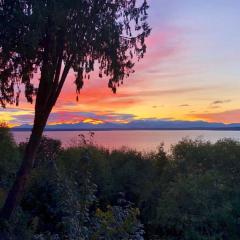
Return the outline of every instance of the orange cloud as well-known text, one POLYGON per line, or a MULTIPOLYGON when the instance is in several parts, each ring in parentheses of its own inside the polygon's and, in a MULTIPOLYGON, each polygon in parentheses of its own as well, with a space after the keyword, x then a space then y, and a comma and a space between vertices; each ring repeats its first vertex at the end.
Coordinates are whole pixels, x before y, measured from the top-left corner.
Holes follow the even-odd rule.
POLYGON ((84 120, 83 123, 90 123, 94 125, 97 125, 105 123, 101 120, 88 118, 84 120))
MULTIPOLYGON (((64 86, 63 90, 51 115, 49 122, 49 124, 64 123, 75 123, 86 119, 80 116, 71 115, 71 113, 86 112, 94 112, 99 111, 103 113, 109 111, 116 113, 131 113, 138 115, 139 111, 137 107, 142 106, 144 110, 150 104, 149 99, 154 99, 154 105, 159 96, 173 94, 180 94, 184 92, 195 91, 195 89, 191 89, 186 90, 182 89, 164 90, 158 84, 154 85, 154 81, 152 71, 157 71, 158 66, 167 59, 175 56, 181 46, 179 44, 175 44, 176 37, 182 33, 178 30, 173 28, 164 28, 159 31, 153 30, 152 35, 146 40, 147 48, 147 53, 143 60, 137 62, 135 67, 136 73, 132 74, 129 78, 124 81, 124 86, 117 90, 117 94, 113 94, 111 90, 108 87, 108 79, 106 78, 99 79, 97 71, 91 74, 91 79, 85 81, 84 86, 79 97, 79 102, 76 101, 76 94, 74 82, 75 78, 74 72, 71 71, 64 86), (66 111, 70 113, 69 115, 65 115, 66 111), (58 115, 53 114, 58 112, 58 115)), ((20 107, 29 114, 26 115, 10 118, 11 114, 8 115, 8 121, 14 121, 14 125, 19 120, 19 124, 32 122, 34 106, 26 102, 24 98, 24 91, 22 91, 21 98, 20 107)), ((39 73, 35 75, 34 82, 36 86, 39 78, 39 73)), ((168 72, 161 75, 161 78, 165 78, 168 72)), ((115 119, 115 121, 128 121, 124 119, 115 119)), ((92 121, 95 121, 95 118, 88 118, 92 121)), ((17 109, 13 105, 11 109, 17 109)), ((177 74, 171 72, 172 75, 177 74)))
MULTIPOLYGON (((146 40, 147 52, 143 60, 137 62, 135 67, 136 73, 132 74, 129 78, 124 81, 124 87, 118 90, 115 96, 108 87, 108 78, 99 79, 97 71, 91 74, 91 79, 85 81, 84 86, 81 92, 79 100, 79 104, 84 105, 88 105, 91 109, 94 108, 104 110, 113 108, 116 110, 129 107, 135 104, 139 104, 144 99, 139 96, 137 100, 131 97, 137 94, 132 94, 131 89, 144 89, 154 87, 149 84, 150 80, 149 72, 153 67, 157 66, 165 60, 165 59, 176 55, 179 50, 180 46, 173 43, 174 39, 181 34, 180 30, 173 28, 165 29, 159 32, 153 30, 152 35, 146 40)), ((76 96, 75 91, 75 87, 73 83, 75 78, 72 71, 69 75, 66 83, 58 101, 56 108, 60 108, 67 103, 75 103, 76 96)))
POLYGON ((64 92, 58 101, 55 110, 75 110, 83 110, 82 108, 99 110, 103 111, 108 110, 117 110, 122 108, 126 108, 140 102, 136 99, 130 98, 130 94, 122 92, 118 92, 117 94, 113 94, 110 89, 109 90, 106 86, 105 88, 101 87, 103 88, 93 88, 84 90, 80 93, 78 103, 76 100, 76 95, 73 94, 75 93, 68 93, 64 92))
POLYGON ((212 113, 203 113, 188 115, 188 117, 190 117, 194 119, 199 119, 204 120, 210 122, 215 122, 232 123, 239 123, 240 121, 240 109, 233 109, 235 110, 230 110, 222 112, 212 113))

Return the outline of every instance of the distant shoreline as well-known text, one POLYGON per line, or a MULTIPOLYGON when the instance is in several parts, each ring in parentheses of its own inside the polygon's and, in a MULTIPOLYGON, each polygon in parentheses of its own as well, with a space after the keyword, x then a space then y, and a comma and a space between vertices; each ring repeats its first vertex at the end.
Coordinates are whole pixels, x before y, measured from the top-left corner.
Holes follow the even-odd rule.
MULTIPOLYGON (((61 129, 53 128, 51 129, 47 128, 43 131, 46 132, 55 132, 57 131, 62 132, 60 131, 65 132, 70 131, 68 132, 79 131, 87 132, 91 131, 95 132, 102 131, 184 131, 196 131, 200 130, 205 131, 240 131, 240 127, 236 127, 216 128, 210 128, 202 127, 204 128, 198 127, 200 128, 195 127, 197 128, 133 128, 129 129, 123 128, 107 128, 91 129, 93 128, 85 129, 77 128, 67 129, 65 128, 61 129)), ((11 128, 11 131, 18 132, 30 132, 31 130, 31 128, 11 128)))

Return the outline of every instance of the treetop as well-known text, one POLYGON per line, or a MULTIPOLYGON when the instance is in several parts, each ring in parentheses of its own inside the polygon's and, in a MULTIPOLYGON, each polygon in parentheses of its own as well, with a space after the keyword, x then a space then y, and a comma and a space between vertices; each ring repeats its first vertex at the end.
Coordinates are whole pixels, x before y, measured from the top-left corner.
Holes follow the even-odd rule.
POLYGON ((35 89, 32 80, 37 71, 41 73, 40 81, 44 82, 48 87, 53 89, 51 94, 59 94, 58 92, 65 79, 69 69, 73 69, 76 75, 75 83, 77 94, 82 87, 85 78, 90 78, 90 72, 98 69, 100 78, 107 76, 109 80, 108 86, 115 92, 118 85, 133 72, 134 62, 142 58, 146 51, 145 39, 150 33, 150 28, 147 22, 147 13, 148 5, 146 0, 0 0, 0 103, 4 108, 7 103, 18 105, 21 84, 25 84, 25 96, 29 102, 33 102, 33 97, 39 89, 35 89))

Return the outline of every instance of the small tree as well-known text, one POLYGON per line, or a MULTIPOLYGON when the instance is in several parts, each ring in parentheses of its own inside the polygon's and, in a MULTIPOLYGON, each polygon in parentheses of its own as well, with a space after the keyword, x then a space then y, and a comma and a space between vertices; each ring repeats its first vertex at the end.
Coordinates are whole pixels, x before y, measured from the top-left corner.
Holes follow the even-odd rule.
POLYGON ((107 76, 109 80, 108 86, 115 92, 118 85, 133 72, 134 62, 143 57, 146 50, 145 39, 150 33, 150 29, 147 23, 147 11, 148 6, 146 0, 16 0, 0 0, 0 104, 4 107, 9 103, 18 105, 20 94, 20 85, 23 84, 25 88, 25 96, 28 102, 32 103, 35 95, 35 116, 31 135, 19 170, 15 181, 6 199, 5 204, 1 211, 1 217, 8 219, 21 198, 31 171, 38 146, 50 113, 58 98, 68 74, 71 68, 76 74, 75 79, 77 98, 85 78, 90 78, 89 74, 97 68, 99 69, 99 77, 107 76), (32 81, 36 73, 40 73, 39 86, 35 88, 32 81))

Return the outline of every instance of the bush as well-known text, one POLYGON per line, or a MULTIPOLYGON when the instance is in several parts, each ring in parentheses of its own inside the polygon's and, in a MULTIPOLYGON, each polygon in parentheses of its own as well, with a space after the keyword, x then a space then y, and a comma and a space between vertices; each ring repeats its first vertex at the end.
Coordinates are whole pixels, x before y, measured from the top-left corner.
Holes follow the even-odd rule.
MULTIPOLYGON (((10 222, 0 226, 4 231, 5 239, 23 239, 30 240, 100 239, 114 240, 131 239, 169 240, 180 239, 233 240, 240 238, 240 192, 239 188, 240 174, 240 143, 229 139, 224 139, 213 144, 204 141, 184 139, 174 146, 169 154, 166 154, 162 146, 155 152, 143 154, 129 149, 123 149, 111 151, 94 146, 88 141, 81 141, 78 145, 63 149, 58 141, 43 138, 28 190, 16 215, 10 222)), ((12 180, 10 173, 15 171, 18 164, 19 152, 23 151, 25 144, 21 144, 19 150, 8 129, 4 128, 0 132, 5 135, 4 141, 0 141, 1 156, 5 156, 5 160, 1 162, 1 187, 6 191, 12 180)))
POLYGON ((6 124, 1 123, 0 126, 0 208, 3 203, 5 196, 7 190, 8 190, 12 183, 15 178, 15 175, 20 163, 20 158, 18 149, 16 144, 14 141, 12 134, 6 124))

